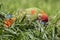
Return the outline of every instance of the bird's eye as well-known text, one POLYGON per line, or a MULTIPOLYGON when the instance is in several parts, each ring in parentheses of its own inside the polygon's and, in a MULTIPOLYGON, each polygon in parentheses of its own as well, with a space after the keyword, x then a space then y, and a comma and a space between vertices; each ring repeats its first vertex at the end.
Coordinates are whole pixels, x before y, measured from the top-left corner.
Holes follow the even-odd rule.
POLYGON ((40 15, 39 17, 41 17, 40 15))

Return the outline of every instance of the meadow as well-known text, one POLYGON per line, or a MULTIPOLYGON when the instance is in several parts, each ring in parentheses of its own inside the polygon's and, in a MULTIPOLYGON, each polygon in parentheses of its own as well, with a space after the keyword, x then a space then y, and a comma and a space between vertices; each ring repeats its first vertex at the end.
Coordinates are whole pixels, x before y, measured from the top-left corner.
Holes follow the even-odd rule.
POLYGON ((19 18, 17 19, 16 20, 10 28, 6 28, 2 25, 4 25, 2 20, 0 18, 0 40, 60 40, 60 14, 59 16, 60 12, 60 0, 0 0, 0 14, 1 14, 5 15, 9 13, 13 15, 15 15, 13 16, 19 18), (24 19, 25 15, 23 13, 22 16, 20 12, 18 15, 18 10, 20 9, 33 8, 35 7, 43 10, 44 10, 47 14, 49 18, 49 20, 48 24, 46 28, 43 27, 43 25, 41 25, 37 22, 31 22, 30 20, 29 24, 27 21, 24 21, 25 17, 24 19), (39 30, 35 28, 36 24, 37 24, 40 30, 39 30), (22 17, 23 18, 20 17, 21 15, 22 17), (14 16, 17 15, 19 16, 14 16), (25 25, 25 23, 26 23, 26 24, 25 25))

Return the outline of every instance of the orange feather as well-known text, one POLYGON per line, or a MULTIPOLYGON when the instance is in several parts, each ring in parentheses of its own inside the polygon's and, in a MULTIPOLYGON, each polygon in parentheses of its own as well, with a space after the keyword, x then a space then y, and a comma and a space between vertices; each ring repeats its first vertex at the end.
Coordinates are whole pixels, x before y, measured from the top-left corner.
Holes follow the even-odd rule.
POLYGON ((8 28, 9 27, 11 26, 16 19, 14 18, 10 18, 12 19, 6 20, 4 22, 4 26, 8 28))

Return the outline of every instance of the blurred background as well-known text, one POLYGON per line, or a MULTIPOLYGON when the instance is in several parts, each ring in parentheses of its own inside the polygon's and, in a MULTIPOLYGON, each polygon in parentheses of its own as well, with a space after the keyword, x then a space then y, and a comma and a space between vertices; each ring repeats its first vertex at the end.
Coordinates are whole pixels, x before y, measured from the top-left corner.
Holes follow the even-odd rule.
POLYGON ((13 12, 17 10, 17 9, 24 8, 36 7, 42 9, 47 12, 48 16, 49 15, 53 14, 52 15, 58 14, 55 12, 60 11, 59 7, 60 9, 60 0, 0 0, 0 11, 13 13, 13 12))
MULTIPOLYGON (((28 25, 27 24, 26 25, 23 23, 18 22, 20 21, 20 19, 17 19, 13 26, 13 24, 12 27, 7 29, 6 28, 2 28, 2 29, 0 28, 1 29, 0 31, 0 39, 2 40, 3 39, 3 40, 20 40, 21 39, 21 40, 40 40, 41 39, 41 40, 60 40, 60 0, 0 0, 0 12, 3 12, 3 13, 7 14, 7 13, 10 13, 13 14, 16 13, 18 9, 34 8, 35 7, 44 10, 47 14, 49 16, 49 24, 46 29, 45 29, 39 25, 39 26, 42 30, 41 30, 41 33, 40 30, 39 31, 34 28, 34 29, 30 29, 29 27, 32 26, 33 24, 29 24, 28 25), (28 27, 29 29, 27 29, 25 27, 28 27), (24 29, 24 31, 20 29, 24 29), (4 31, 5 29, 6 31, 4 31), (3 39, 4 37, 5 39, 3 39), (4 31, 4 32, 3 31, 4 31)), ((2 27, 0 22, 0 26, 2 27)), ((36 25, 36 23, 34 23, 34 25, 36 25)), ((23 15, 24 16, 24 15, 23 15)), ((19 16, 20 17, 20 16, 19 16)), ((2 24, 3 25, 3 24, 2 24)), ((34 27, 34 26, 33 27, 34 27)))

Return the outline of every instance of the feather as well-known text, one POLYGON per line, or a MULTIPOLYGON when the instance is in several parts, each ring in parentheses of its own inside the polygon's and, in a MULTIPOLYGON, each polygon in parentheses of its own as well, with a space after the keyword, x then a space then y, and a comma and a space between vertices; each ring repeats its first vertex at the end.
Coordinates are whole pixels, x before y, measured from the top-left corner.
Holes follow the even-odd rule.
POLYGON ((47 14, 43 11, 41 11, 42 17, 41 15, 41 20, 45 22, 48 22, 48 18, 47 14))
POLYGON ((16 19, 17 18, 12 18, 8 20, 5 20, 4 22, 4 26, 8 28, 9 27, 13 24, 16 19))
POLYGON ((31 13, 34 14, 36 13, 36 10, 32 10, 31 13))
POLYGON ((6 17, 7 18, 9 19, 13 17, 12 16, 11 14, 7 14, 6 17))

